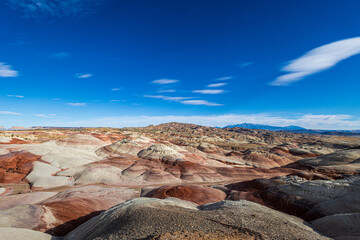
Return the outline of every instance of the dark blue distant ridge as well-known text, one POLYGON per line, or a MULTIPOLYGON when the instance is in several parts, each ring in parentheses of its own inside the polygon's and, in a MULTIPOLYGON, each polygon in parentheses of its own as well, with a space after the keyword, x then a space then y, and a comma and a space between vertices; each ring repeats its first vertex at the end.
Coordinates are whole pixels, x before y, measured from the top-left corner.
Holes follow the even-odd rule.
POLYGON ((240 127, 238 128, 256 129, 260 130, 281 131, 285 131, 297 133, 317 134, 330 135, 340 135, 349 136, 356 135, 356 136, 360 135, 360 130, 326 130, 312 129, 308 129, 298 126, 296 126, 292 125, 283 127, 266 125, 259 124, 243 123, 242 124, 230 125, 229 125, 223 128, 233 128, 240 127))
POLYGON ((238 127, 252 129, 268 130, 273 131, 287 131, 300 130, 304 130, 306 129, 299 126, 296 126, 292 125, 283 127, 266 125, 257 124, 245 123, 241 123, 243 124, 229 125, 224 128, 233 128, 238 127))

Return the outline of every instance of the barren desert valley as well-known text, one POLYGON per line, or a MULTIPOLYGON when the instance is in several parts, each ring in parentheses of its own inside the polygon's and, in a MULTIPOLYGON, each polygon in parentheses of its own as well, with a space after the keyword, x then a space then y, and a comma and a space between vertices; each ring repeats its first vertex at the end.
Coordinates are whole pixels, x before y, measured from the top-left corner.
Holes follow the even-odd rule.
POLYGON ((0 239, 85 239, 285 239, 360 239, 360 138, 356 136, 345 136, 295 133, 284 131, 272 131, 241 128, 215 128, 183 123, 168 123, 140 128, 43 129, 39 130, 2 131, 0 138, 0 239))
POLYGON ((360 0, 63 0, 0 0, 0 240, 331 240, 360 240, 360 0))

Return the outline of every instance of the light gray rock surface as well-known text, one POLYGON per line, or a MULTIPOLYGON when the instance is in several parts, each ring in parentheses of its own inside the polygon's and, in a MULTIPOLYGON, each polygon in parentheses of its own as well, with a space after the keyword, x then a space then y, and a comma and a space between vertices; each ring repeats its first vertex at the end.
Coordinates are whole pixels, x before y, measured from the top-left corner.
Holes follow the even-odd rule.
POLYGON ((268 208, 261 205, 243 200, 239 201, 222 201, 217 203, 204 205, 199 207, 194 203, 172 198, 163 199, 137 198, 115 206, 86 222, 68 234, 65 238, 66 240, 115 239, 150 239, 170 233, 175 233, 180 231, 197 232, 205 233, 210 235, 216 232, 221 232, 224 234, 243 234, 254 239, 329 239, 318 234, 309 227, 301 219, 268 208))
POLYGON ((360 149, 348 149, 344 150, 339 150, 332 153, 328 154, 315 158, 303 159, 298 161, 300 164, 311 167, 321 169, 319 170, 324 170, 338 172, 342 172, 354 174, 355 173, 360 173, 360 149))
POLYGON ((345 239, 349 238, 360 239, 360 213, 348 213, 346 214, 336 214, 328 216, 315 220, 311 224, 315 229, 324 234, 330 237, 337 239, 345 239))
POLYGON ((140 158, 151 160, 156 160, 175 161, 175 160, 183 158, 184 156, 169 146, 162 144, 154 144, 148 148, 140 151, 137 155, 140 158))
POLYGON ((51 235, 44 233, 27 229, 18 228, 0 227, 0 236, 1 240, 60 240, 59 238, 51 236, 51 235))

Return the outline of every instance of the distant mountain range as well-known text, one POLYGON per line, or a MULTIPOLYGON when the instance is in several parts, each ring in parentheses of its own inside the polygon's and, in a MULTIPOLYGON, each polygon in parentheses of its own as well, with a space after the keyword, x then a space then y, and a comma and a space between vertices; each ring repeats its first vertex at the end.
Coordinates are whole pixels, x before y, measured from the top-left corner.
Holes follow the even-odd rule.
MULTIPOLYGON (((292 125, 283 127, 277 126, 265 125, 259 124, 244 123, 240 124, 230 125, 223 127, 214 127, 217 128, 237 128, 256 129, 260 130, 279 131, 284 131, 296 133, 313 134, 332 135, 355 136, 360 136, 360 130, 328 130, 308 129, 298 126, 292 125)), ((7 129, 0 125, 0 131, 7 130, 13 131, 30 130, 34 130, 59 129, 63 130, 68 129, 72 129, 77 130, 75 129, 94 128, 92 127, 66 127, 44 126, 36 126, 25 128, 27 127, 18 127, 20 126, 12 127, 7 129)), ((183 123, 178 123, 168 123, 164 125, 180 125, 183 123)), ((194 126, 198 126, 193 124, 192 124, 194 126)), ((157 125, 160 126, 162 125, 157 125)))
POLYGON ((233 128, 238 127, 252 129, 268 130, 273 131, 286 131, 301 130, 305 130, 307 129, 298 126, 294 126, 292 125, 283 127, 266 125, 257 124, 245 123, 241 123, 243 124, 229 125, 224 128, 233 128))
POLYGON ((360 130, 324 130, 308 129, 298 126, 294 126, 292 125, 283 127, 267 125, 256 124, 246 123, 241 123, 243 124, 229 125, 223 128, 235 128, 235 127, 251 129, 267 130, 274 131, 287 131, 297 133, 308 133, 314 134, 335 135, 360 135, 360 130))

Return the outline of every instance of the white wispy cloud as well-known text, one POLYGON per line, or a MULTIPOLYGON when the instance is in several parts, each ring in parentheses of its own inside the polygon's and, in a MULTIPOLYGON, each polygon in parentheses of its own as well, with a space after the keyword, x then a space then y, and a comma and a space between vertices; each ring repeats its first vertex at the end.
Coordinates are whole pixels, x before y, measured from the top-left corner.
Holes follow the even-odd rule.
POLYGON ((144 95, 144 97, 151 98, 160 99, 169 101, 173 101, 177 102, 187 99, 191 99, 194 97, 174 97, 159 95, 144 95))
POLYGON ((179 80, 169 79, 160 79, 152 81, 152 83, 159 84, 169 84, 179 82, 179 80))
POLYGON ((209 102, 206 100, 185 100, 180 102, 183 104, 188 105, 197 105, 214 106, 223 106, 223 104, 213 103, 214 102, 209 102))
POLYGON ((209 87, 211 88, 214 87, 219 87, 227 85, 227 83, 217 83, 213 84, 210 84, 206 86, 209 87))
POLYGON ((159 90, 156 92, 161 93, 172 93, 177 91, 173 89, 168 89, 166 90, 159 90))
POLYGON ((22 115, 22 113, 20 113, 9 111, 0 111, 0 114, 7 115, 22 115))
POLYGON ((89 78, 93 76, 94 75, 90 73, 82 74, 78 74, 80 73, 76 74, 76 77, 79 78, 89 78))
POLYGON ((109 100, 109 102, 119 102, 121 100, 117 100, 116 99, 112 100, 109 100))
POLYGON ((289 84, 300 80, 307 76, 326 70, 334 66, 341 61, 360 53, 360 37, 355 37, 330 43, 311 50, 304 55, 292 61, 284 67, 281 70, 288 73, 280 76, 274 81, 270 83, 270 85, 279 86, 285 86, 289 84))
POLYGON ((215 79, 217 81, 224 81, 233 79, 233 77, 231 76, 226 76, 228 77, 223 77, 215 79))
POLYGON ((24 98, 24 96, 20 95, 6 95, 9 97, 22 98, 24 98))
POLYGON ((97 4, 102 1, 88 0, 6 0, 9 5, 15 9, 19 9, 24 13, 26 17, 36 16, 39 14, 49 15, 54 17, 69 16, 71 15, 82 16, 90 13, 90 7, 97 4))
POLYGON ((252 61, 248 62, 239 63, 238 66, 242 68, 252 65, 254 62, 250 62, 252 61))
POLYGON ((182 104, 189 105, 195 105, 214 106, 222 106, 222 104, 215 103, 211 102, 209 102, 206 100, 189 100, 195 98, 193 97, 174 97, 159 95, 144 95, 144 97, 151 98, 160 99, 168 101, 178 102, 182 104))
POLYGON ((220 89, 206 89, 204 90, 195 90, 191 92, 195 93, 208 94, 219 94, 224 93, 224 90, 220 89))
POLYGON ((56 117, 56 114, 36 114, 35 116, 39 117, 48 118, 52 118, 56 117))
POLYGON ((74 106, 78 106, 76 107, 81 106, 85 106, 88 104, 86 103, 67 103, 67 105, 74 106))
POLYGON ((120 91, 122 89, 118 88, 112 88, 111 91, 120 91))
POLYGON ((13 70, 11 65, 7 65, 6 63, 2 62, 0 62, 0 77, 17 77, 18 75, 18 71, 13 70))
POLYGON ((159 124, 169 122, 177 122, 190 123, 208 126, 216 126, 223 127, 229 125, 237 124, 247 122, 245 123, 261 124, 277 126, 284 126, 295 125, 311 129, 324 129, 345 130, 360 129, 360 119, 357 119, 349 115, 343 114, 324 115, 306 114, 289 117, 292 114, 286 114, 286 116, 268 113, 260 113, 258 114, 234 114, 212 115, 171 115, 149 116, 145 115, 141 116, 120 116, 97 118, 79 121, 71 121, 67 122, 62 120, 62 121, 55 125, 62 126, 95 127, 99 126, 112 127, 136 127, 147 126, 153 124, 159 124))
POLYGON ((53 53, 51 56, 52 58, 57 59, 65 59, 71 57, 71 54, 68 52, 55 52, 57 53, 53 53))

